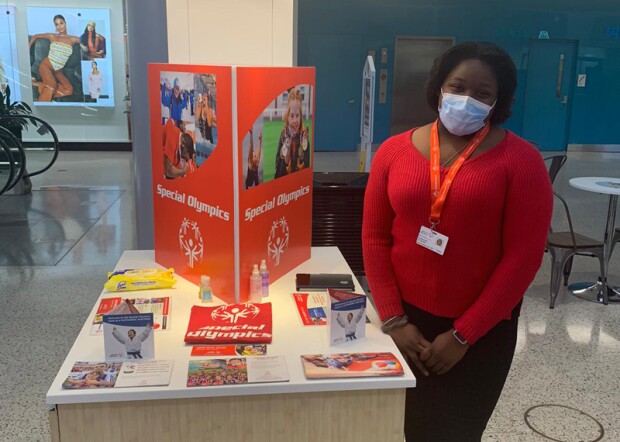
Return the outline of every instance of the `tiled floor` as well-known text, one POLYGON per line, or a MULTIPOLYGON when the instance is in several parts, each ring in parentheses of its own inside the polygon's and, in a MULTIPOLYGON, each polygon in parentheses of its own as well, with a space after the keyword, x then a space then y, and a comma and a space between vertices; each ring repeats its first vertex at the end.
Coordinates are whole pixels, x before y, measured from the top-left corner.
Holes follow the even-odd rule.
MULTIPOLYGON (((131 153, 98 153, 64 152, 50 171, 33 179, 34 192, 27 196, 0 196, 0 306, 0 359, 3 365, 0 380, 0 441, 47 441, 49 436, 45 394, 100 291, 106 274, 115 264, 123 250, 135 248, 134 201, 132 182, 133 167, 131 153)), ((523 415, 532 407, 545 404, 557 404, 581 411, 557 407, 539 407, 530 411, 529 422, 539 432, 559 441, 593 441, 599 436, 598 420, 604 430, 604 440, 619 441, 620 435, 617 413, 620 408, 620 305, 604 306, 587 302, 562 293, 554 310, 548 308, 549 259, 545 258, 542 268, 526 294, 520 323, 518 348, 508 382, 484 437, 484 441, 549 441, 528 427, 523 415)), ((620 154, 571 153, 567 164, 556 180, 556 190, 568 199, 577 231, 587 235, 601 238, 607 209, 607 197, 569 188, 568 179, 575 176, 620 176, 620 154)), ((358 167, 357 155, 349 153, 317 153, 315 167, 316 171, 355 171, 358 167)), ((571 281, 588 280, 596 277, 597 266, 593 258, 576 258, 571 281)), ((611 280, 620 283, 620 258, 617 251, 611 262, 611 280)), ((563 226, 563 217, 555 215, 554 224, 563 226)))

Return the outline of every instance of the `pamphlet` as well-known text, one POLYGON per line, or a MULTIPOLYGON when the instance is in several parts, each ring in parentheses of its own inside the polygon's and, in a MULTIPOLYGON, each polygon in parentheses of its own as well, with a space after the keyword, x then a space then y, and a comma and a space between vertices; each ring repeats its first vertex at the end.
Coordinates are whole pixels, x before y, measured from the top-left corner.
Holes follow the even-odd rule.
POLYGON ((164 386, 169 384, 174 362, 173 360, 151 360, 145 361, 105 362, 76 362, 67 378, 62 385, 62 389, 89 389, 152 386, 164 386))
POLYGON ((327 325, 327 315, 325 311, 325 306, 327 305, 326 296, 324 293, 316 292, 314 293, 293 293, 293 297, 294 299, 303 324, 307 326, 322 325, 327 325))
POLYGON ((115 387, 132 387, 155 386, 164 386, 169 385, 173 366, 175 360, 145 360, 141 361, 125 361, 122 366, 115 387))
POLYGON ((154 331, 162 331, 169 330, 170 324, 170 297, 136 298, 126 298, 117 297, 102 299, 93 320, 90 335, 103 335, 103 314, 153 313, 153 327, 154 331))
POLYGON ((365 337, 366 309, 367 297, 362 294, 357 294, 347 291, 329 289, 330 311, 328 320, 329 324, 329 341, 331 345, 338 344, 363 338, 365 337))
POLYGON ((108 315, 103 315, 105 360, 146 359, 150 359, 154 358, 154 339, 152 331, 153 327, 153 313, 146 314, 108 315))
POLYGON ((252 356, 265 355, 267 352, 267 344, 242 344, 240 345, 193 345, 191 352, 191 356, 252 356))
POLYGON ((240 357, 236 358, 226 358, 195 360, 189 362, 187 386, 192 387, 255 383, 282 382, 289 382, 289 376, 285 358, 281 356, 258 356, 251 358, 240 357))
POLYGON ((397 358, 391 353, 386 352, 384 353, 350 353, 305 355, 301 356, 305 374, 307 379, 342 378, 388 376, 400 376, 404 374, 403 367, 397 358))

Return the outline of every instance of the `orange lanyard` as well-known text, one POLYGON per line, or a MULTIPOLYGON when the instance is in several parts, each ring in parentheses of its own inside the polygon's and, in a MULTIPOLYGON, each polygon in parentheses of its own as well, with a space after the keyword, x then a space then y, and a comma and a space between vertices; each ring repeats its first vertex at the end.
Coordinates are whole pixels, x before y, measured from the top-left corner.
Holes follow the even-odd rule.
POLYGON ((448 193, 456 175, 463 164, 471 155, 488 134, 490 130, 490 125, 486 124, 482 129, 478 131, 474 137, 452 166, 442 184, 440 174, 440 152, 438 130, 438 120, 436 120, 431 129, 430 146, 431 203, 431 212, 429 220, 432 230, 440 221, 441 213, 443 209, 448 193))

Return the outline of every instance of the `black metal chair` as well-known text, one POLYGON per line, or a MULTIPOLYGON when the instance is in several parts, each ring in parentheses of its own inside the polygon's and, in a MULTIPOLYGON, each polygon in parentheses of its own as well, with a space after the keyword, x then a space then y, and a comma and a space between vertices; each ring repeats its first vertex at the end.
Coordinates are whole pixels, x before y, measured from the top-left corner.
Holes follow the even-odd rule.
POLYGON ((560 170, 566 162, 567 158, 566 154, 559 155, 555 155, 544 158, 545 163, 549 164, 548 168, 548 172, 550 177, 551 183, 553 184, 560 170))
POLYGON ((575 232, 567 203, 560 195, 554 192, 554 194, 561 202, 564 208, 569 227, 569 231, 553 231, 551 228, 547 240, 547 249, 551 255, 552 263, 550 290, 550 308, 553 309, 559 292, 561 279, 567 264, 576 254, 587 256, 595 257, 599 258, 601 274, 604 274, 604 247, 603 242, 582 235, 575 232))

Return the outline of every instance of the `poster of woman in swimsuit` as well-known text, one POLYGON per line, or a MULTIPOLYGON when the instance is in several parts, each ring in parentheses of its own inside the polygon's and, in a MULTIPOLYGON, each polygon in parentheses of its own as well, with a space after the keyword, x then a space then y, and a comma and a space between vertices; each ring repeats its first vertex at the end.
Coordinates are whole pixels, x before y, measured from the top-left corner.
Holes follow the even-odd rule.
POLYGON ((93 107, 114 107, 112 54, 109 42, 110 30, 110 11, 105 9, 51 8, 27 7, 29 51, 33 100, 36 106, 68 106, 85 105, 93 107))

